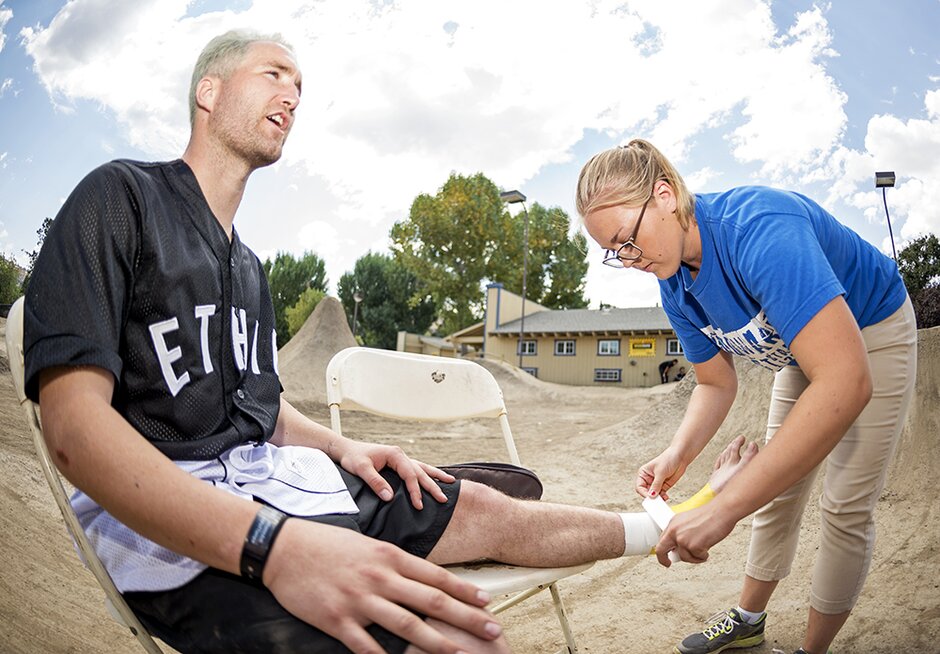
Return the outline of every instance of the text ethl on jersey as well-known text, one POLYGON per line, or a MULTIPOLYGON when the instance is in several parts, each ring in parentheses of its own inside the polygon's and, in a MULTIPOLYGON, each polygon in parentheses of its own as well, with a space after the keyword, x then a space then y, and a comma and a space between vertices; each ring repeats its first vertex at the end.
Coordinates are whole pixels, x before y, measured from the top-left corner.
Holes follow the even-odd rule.
MULTIPOLYGON (((182 388, 191 381, 188 370, 177 376, 171 365, 183 357, 181 346, 168 347, 166 335, 179 330, 179 322, 176 317, 149 325, 149 330, 164 379, 171 394, 175 397, 182 388)), ((255 320, 250 350, 248 343, 249 334, 245 309, 232 308, 232 318, 231 323, 233 356, 238 369, 245 372, 250 366, 252 374, 260 374, 257 357, 259 323, 255 320)), ((194 319, 198 321, 200 326, 200 343, 204 373, 208 375, 214 371, 209 345, 209 320, 216 312, 216 305, 196 305, 194 309, 194 319)), ((277 350, 276 331, 272 330, 270 341, 275 372, 277 372, 277 350)))

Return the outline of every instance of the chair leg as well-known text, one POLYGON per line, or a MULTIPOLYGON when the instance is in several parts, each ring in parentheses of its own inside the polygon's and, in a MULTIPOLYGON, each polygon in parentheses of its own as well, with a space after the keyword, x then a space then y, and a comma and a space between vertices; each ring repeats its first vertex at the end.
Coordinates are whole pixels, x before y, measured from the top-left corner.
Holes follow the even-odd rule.
POLYGON ((577 654, 578 651, 574 636, 571 630, 563 601, 555 583, 552 583, 549 588, 552 595, 555 607, 566 641, 568 654, 577 654))

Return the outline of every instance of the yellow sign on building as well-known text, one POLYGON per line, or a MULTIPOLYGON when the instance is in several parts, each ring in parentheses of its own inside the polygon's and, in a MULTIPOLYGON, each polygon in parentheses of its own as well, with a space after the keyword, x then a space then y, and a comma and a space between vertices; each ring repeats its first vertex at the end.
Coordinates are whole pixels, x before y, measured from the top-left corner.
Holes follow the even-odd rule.
POLYGON ((652 357, 656 356, 656 338, 629 338, 629 357, 652 357))

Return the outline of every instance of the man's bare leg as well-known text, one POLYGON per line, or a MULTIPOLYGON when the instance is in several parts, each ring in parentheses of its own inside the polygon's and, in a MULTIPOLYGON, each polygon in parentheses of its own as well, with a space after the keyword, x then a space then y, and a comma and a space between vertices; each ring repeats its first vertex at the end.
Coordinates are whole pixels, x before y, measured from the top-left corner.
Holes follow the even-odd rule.
MULTIPOLYGON (((624 524, 620 514, 593 509, 535 501, 524 501, 511 498, 480 484, 464 481, 454 513, 446 531, 428 557, 430 561, 442 564, 488 559, 519 565, 538 567, 557 567, 622 556, 625 550, 624 524)), ((709 484, 717 494, 731 477, 757 453, 756 445, 748 444, 741 455, 744 438, 738 437, 719 456, 709 484)))

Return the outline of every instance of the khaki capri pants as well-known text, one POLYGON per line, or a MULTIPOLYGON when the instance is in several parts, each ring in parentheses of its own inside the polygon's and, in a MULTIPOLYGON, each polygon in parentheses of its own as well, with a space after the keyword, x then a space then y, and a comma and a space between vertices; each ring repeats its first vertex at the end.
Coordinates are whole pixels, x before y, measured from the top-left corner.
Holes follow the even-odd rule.
MULTIPOLYGON (((819 469, 825 465, 823 489, 819 502, 821 523, 819 547, 813 572, 810 605, 822 614, 837 614, 850 611, 858 599, 867 576, 875 539, 874 510, 885 483, 888 465, 892 458, 909 406, 916 376, 917 342, 916 323, 911 303, 908 298, 899 310, 884 320, 860 330, 868 351, 873 382, 872 398, 855 422, 824 461, 805 477, 755 514, 746 570, 748 576, 761 581, 776 581, 788 576, 796 552, 800 524, 808 497, 819 469)), ((810 381, 797 366, 788 366, 776 374, 769 411, 766 440, 770 441, 810 381)))

